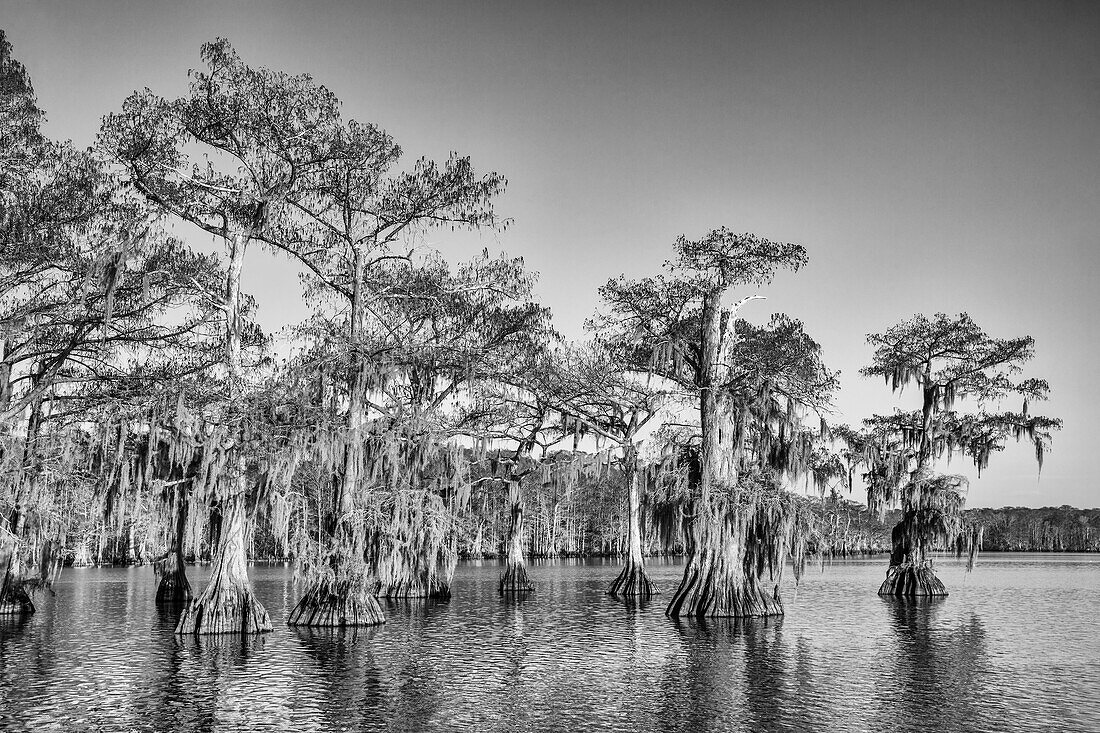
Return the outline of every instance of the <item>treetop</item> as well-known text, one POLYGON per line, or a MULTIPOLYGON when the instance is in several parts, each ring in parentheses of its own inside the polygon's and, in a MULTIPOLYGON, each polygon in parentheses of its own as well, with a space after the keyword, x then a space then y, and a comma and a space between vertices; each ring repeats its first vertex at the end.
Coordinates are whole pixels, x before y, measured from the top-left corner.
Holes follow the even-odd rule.
POLYGON ((1049 391, 1047 381, 1035 378, 1018 381, 1011 380, 1034 355, 1034 340, 1029 336, 1007 339, 990 337, 966 312, 954 317, 939 313, 931 318, 918 314, 880 333, 869 334, 866 341, 876 348, 871 365, 860 369, 863 376, 882 376, 895 392, 912 383, 939 393, 939 401, 949 409, 955 396, 971 395, 982 401, 997 400, 1009 394, 1018 394, 1030 399, 1044 399, 1049 391))

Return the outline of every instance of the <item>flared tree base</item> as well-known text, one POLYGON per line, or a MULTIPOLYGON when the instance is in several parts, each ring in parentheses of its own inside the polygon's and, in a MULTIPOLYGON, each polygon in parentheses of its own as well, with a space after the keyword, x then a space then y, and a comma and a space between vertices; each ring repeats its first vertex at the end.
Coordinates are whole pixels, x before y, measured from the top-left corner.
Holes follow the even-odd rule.
POLYGON ((660 589, 649 579, 642 564, 632 561, 628 561, 618 576, 608 589, 607 593, 612 596, 635 597, 647 598, 660 593, 660 589))
POLYGON ((267 610, 255 597, 250 587, 246 586, 227 587, 219 584, 217 588, 208 587, 200 597, 191 601, 185 608, 175 630, 175 634, 237 634, 248 635, 273 631, 267 610))
POLYGON ((534 586, 530 581, 527 574, 525 566, 517 563, 509 563, 500 576, 499 589, 500 594, 526 593, 534 590, 534 586))
POLYGON ((672 597, 666 611, 667 616, 685 618, 736 618, 782 616, 784 611, 777 583, 770 593, 761 585, 749 579, 717 581, 715 577, 716 573, 710 573, 702 577, 695 575, 686 577, 672 597))
POLYGON ((376 598, 361 588, 353 588, 350 583, 330 583, 326 581, 313 582, 288 617, 287 624, 293 627, 329 628, 375 626, 386 622, 385 616, 376 598))
POLYGON ((904 598, 939 597, 947 596, 948 592, 933 570, 930 564, 915 564, 907 563, 902 565, 892 566, 888 569, 886 577, 878 592, 879 596, 886 596, 904 598))
POLYGON ((0 615, 7 620, 31 615, 36 611, 28 590, 28 582, 20 571, 23 567, 19 555, 21 542, 4 529, 0 527, 0 615))
POLYGON ((158 582, 155 602, 159 605, 174 606, 181 606, 192 600, 193 594, 189 582, 186 577, 184 569, 174 557, 156 559, 153 564, 155 576, 158 582))
POLYGON ((0 594, 0 616, 7 618, 16 618, 29 616, 35 613, 35 606, 30 596, 22 585, 13 583, 0 594))

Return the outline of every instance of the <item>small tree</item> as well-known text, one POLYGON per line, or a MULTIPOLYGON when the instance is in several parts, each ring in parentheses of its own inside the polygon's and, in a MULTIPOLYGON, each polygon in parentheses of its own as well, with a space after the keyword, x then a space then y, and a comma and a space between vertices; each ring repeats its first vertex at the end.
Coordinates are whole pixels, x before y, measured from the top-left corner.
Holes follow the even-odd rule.
POLYGON ((498 372, 496 380, 478 385, 466 420, 467 430, 476 442, 475 460, 489 464, 487 480, 504 483, 509 520, 504 550, 505 560, 498 587, 501 596, 532 591, 534 587, 527 574, 524 541, 527 484, 532 476, 541 477, 551 448, 566 438, 556 419, 559 414, 553 400, 547 396, 546 359, 538 352, 533 350, 511 365, 511 369, 498 372), (488 446, 493 440, 514 445, 514 450, 489 451, 488 446))
POLYGON ((642 490, 639 479, 639 434, 658 414, 667 398, 667 386, 639 371, 629 362, 634 350, 631 344, 596 342, 583 346, 564 349, 557 356, 548 372, 548 394, 562 415, 562 428, 566 433, 571 426, 576 436, 587 433, 609 441, 621 454, 619 459, 627 495, 627 551, 623 568, 608 590, 611 595, 648 597, 661 591, 646 575, 642 550, 642 490))
POLYGON ((873 417, 865 421, 865 432, 860 439, 870 509, 881 516, 887 506, 899 504, 904 514, 893 530, 890 564, 878 594, 903 597, 948 595, 926 554, 937 543, 975 552, 981 540, 980 527, 964 532, 962 509, 967 480, 962 476, 936 473, 934 463, 940 457, 957 452, 972 458, 979 472, 987 466, 991 453, 1002 450, 1008 437, 1027 438, 1033 443, 1039 468, 1050 445, 1050 431, 1061 427, 1059 419, 1029 414, 1029 402, 1046 398, 1050 388, 1043 379, 1014 379, 1034 354, 1034 340, 1029 336, 1003 340, 989 336, 965 312, 953 318, 940 313, 930 319, 921 314, 866 339, 875 349, 871 365, 860 370, 863 375, 883 377, 895 392, 913 383, 921 390, 920 410, 873 417), (1021 412, 990 412, 986 410, 1011 395, 1023 399, 1021 412), (968 415, 954 410, 956 400, 966 398, 976 401, 979 411, 968 415))

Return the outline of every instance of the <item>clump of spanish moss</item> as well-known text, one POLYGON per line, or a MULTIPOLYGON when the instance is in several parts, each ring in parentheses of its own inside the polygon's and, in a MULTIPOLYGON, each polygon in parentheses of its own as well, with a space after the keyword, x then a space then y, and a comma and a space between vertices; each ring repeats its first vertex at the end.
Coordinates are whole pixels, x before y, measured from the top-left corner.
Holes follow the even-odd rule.
POLYGON ((401 491, 394 497, 387 527, 380 533, 374 553, 377 558, 375 570, 377 595, 388 598, 449 598, 451 583, 457 563, 457 555, 453 516, 442 497, 432 491, 401 491))
POLYGON ((307 575, 309 586, 287 618, 287 625, 294 627, 349 627, 370 626, 385 623, 385 616, 376 598, 370 591, 362 563, 350 558, 335 559, 330 557, 324 560, 321 567, 313 568, 307 575))
POLYGON ((684 529, 686 543, 689 551, 683 579, 671 599, 667 612, 670 616, 711 617, 745 617, 782 615, 784 611, 779 588, 785 562, 790 557, 797 580, 804 569, 807 539, 814 531, 814 520, 806 499, 781 490, 760 486, 748 490, 742 489, 732 496, 712 501, 709 507, 698 506, 696 514, 684 529))

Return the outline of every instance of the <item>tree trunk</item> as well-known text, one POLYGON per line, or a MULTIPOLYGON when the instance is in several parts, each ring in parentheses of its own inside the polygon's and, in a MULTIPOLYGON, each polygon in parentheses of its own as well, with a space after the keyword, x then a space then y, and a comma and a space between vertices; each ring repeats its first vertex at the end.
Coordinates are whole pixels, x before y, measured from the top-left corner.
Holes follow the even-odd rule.
POLYGON ((910 528, 919 518, 919 510, 911 509, 903 513, 902 518, 892 531, 892 549, 890 563, 886 576, 878 592, 879 596, 890 596, 906 598, 937 596, 947 596, 948 592, 933 570, 931 561, 927 559, 923 546, 912 544, 910 528))
POLYGON ((624 458, 625 483, 629 487, 628 494, 627 552, 623 569, 608 590, 608 594, 615 596, 637 596, 646 598, 661 591, 649 580, 644 567, 641 538, 641 501, 637 470, 637 449, 631 444, 626 447, 624 458))
POLYGON ((37 398, 32 403, 27 422, 25 442, 23 448, 22 464, 24 468, 17 477, 17 486, 13 508, 7 522, 8 530, 0 529, 0 615, 26 616, 35 613, 35 607, 28 591, 27 565, 28 559, 24 556, 28 549, 24 538, 29 501, 37 495, 37 483, 39 479, 39 469, 36 457, 36 444, 42 416, 42 398, 37 398))
POLYGON ((682 581, 671 600, 666 614, 675 617, 745 617, 782 615, 784 611, 779 592, 779 577, 773 578, 771 588, 767 588, 755 558, 745 556, 751 551, 746 540, 750 516, 743 510, 729 515, 723 520, 695 521, 692 528, 692 550, 689 554, 682 581))
MULTIPOLYGON (((948 596, 946 588, 936 575, 922 545, 912 539, 919 534, 915 525, 922 519, 919 506, 914 506, 906 491, 902 518, 892 530, 892 549, 890 563, 885 579, 877 593, 881 596, 907 597, 948 596)), ((918 481, 924 478, 933 460, 931 439, 937 392, 936 386, 932 384, 931 361, 925 364, 923 382, 922 428, 917 467, 913 474, 918 481)))
POLYGON ((549 550, 547 554, 551 557, 558 557, 560 554, 558 543, 558 519, 560 511, 560 504, 556 499, 552 504, 549 518, 548 541, 549 550))
POLYGON ((349 581, 337 582, 324 576, 313 581, 306 592, 288 617, 287 624, 293 627, 353 627, 378 625, 386 622, 385 616, 375 596, 368 591, 364 583, 349 581))
POLYGON ((523 521, 524 507, 520 479, 512 478, 509 482, 509 499, 511 507, 511 518, 506 550, 505 567, 500 577, 499 588, 500 594, 529 592, 535 590, 528 578, 523 547, 523 521))
MULTIPOLYGON (((248 634, 271 631, 272 627, 266 610, 255 597, 247 575, 246 537, 247 517, 246 457, 243 451, 241 429, 237 420, 232 420, 234 435, 226 448, 235 454, 225 463, 228 475, 221 478, 228 487, 221 499, 221 522, 211 577, 202 594, 190 602, 182 614, 176 629, 176 634, 248 634)), ((229 238, 230 254, 226 288, 226 362, 228 381, 228 402, 225 413, 235 416, 243 387, 243 374, 241 346, 240 280, 248 237, 240 233, 229 238)))
POLYGON ((721 299, 724 289, 717 287, 705 294, 702 307, 701 360, 698 376, 701 433, 699 490, 693 505, 695 515, 690 524, 684 575, 666 610, 668 616, 711 617, 777 615, 783 612, 778 596, 778 584, 772 594, 765 592, 754 573, 746 574, 743 561, 745 548, 737 541, 744 538, 739 526, 744 523, 743 508, 729 508, 726 501, 715 496, 715 491, 725 483, 736 483, 736 475, 726 469, 731 464, 722 456, 719 421, 718 366, 721 349, 721 299))
POLYGON ((0 528, 0 617, 20 617, 32 614, 36 611, 32 600, 26 590, 20 558, 21 542, 9 532, 0 528))
POLYGON ((187 522, 188 505, 184 483, 180 483, 173 494, 172 508, 175 520, 172 524, 169 546, 165 555, 155 560, 153 564, 155 576, 158 580, 156 599, 157 605, 183 605, 193 598, 190 585, 187 579, 183 553, 184 534, 187 522))
MULTIPOLYGON (((721 356, 733 334, 732 325, 727 335, 722 323, 732 324, 735 313, 721 311, 722 286, 717 286, 705 294, 702 307, 701 360, 698 376, 701 433, 699 490, 692 505, 695 515, 691 520, 686 543, 686 563, 683 577, 666 610, 666 615, 674 617, 742 617, 783 615, 783 608, 779 593, 779 578, 769 576, 770 583, 764 580, 765 557, 778 547, 784 548, 791 524, 784 518, 779 531, 761 533, 755 530, 762 523, 771 528, 777 523, 774 517, 760 515, 756 507, 739 503, 736 496, 738 447, 728 435, 731 444, 723 452, 720 431, 723 397, 719 391, 725 375, 721 371, 721 356)), ((778 551, 781 561, 786 552, 778 551)))
POLYGON ((287 625, 298 627, 318 627, 371 626, 385 623, 385 615, 377 599, 370 591, 358 530, 349 519, 355 511, 362 464, 362 432, 366 417, 362 384, 363 354, 361 346, 364 299, 365 257, 361 244, 354 249, 354 271, 349 340, 351 353, 349 371, 347 376, 349 400, 344 446, 343 469, 334 487, 324 540, 328 547, 317 550, 327 552, 328 568, 316 570, 308 580, 307 590, 288 617, 287 625))
POLYGON ((479 519, 476 533, 471 548, 470 557, 474 559, 482 559, 484 556, 484 531, 483 522, 479 519))
POLYGON ((923 564, 907 563, 890 567, 887 572, 886 577, 878 592, 879 596, 890 596, 902 598, 909 598, 939 596, 947 596, 948 593, 944 585, 935 574, 930 562, 926 560, 923 564))
MULTIPOLYGON (((226 498, 223 505, 223 517, 218 546, 215 555, 211 577, 202 594, 190 602, 183 612, 176 628, 176 634, 251 634, 271 631, 272 627, 267 611, 255 597, 247 576, 245 499, 242 485, 240 493, 226 498)), ((238 483, 243 484, 244 476, 238 476, 238 483)))

